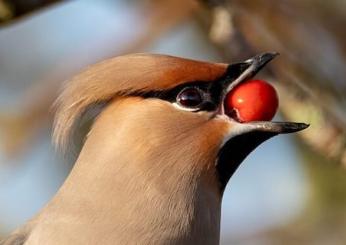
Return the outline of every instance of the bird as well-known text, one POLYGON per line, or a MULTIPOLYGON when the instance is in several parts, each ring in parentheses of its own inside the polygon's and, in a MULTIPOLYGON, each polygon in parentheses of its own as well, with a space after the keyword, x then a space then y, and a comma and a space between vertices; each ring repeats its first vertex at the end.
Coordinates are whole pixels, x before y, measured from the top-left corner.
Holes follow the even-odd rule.
POLYGON ((244 61, 230 64, 201 61, 159 54, 138 53, 115 57, 90 66, 66 83, 55 105, 56 113, 53 131, 53 141, 62 152, 73 150, 73 140, 84 118, 92 112, 92 123, 71 172, 54 197, 38 214, 0 243, 1 245, 72 244, 173 244, 189 244, 214 245, 220 243, 220 224, 222 196, 230 178, 247 155, 263 142, 276 135, 297 132, 308 127, 306 123, 261 121, 241 123, 225 114, 224 105, 225 93, 245 81, 253 77, 270 61, 278 55, 274 52, 266 52, 244 61))

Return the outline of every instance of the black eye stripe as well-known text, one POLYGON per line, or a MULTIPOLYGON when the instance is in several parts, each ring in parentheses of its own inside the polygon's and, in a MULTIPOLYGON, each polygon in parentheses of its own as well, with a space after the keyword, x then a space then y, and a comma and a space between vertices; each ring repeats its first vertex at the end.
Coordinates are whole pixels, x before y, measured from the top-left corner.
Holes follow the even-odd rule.
MULTIPOLYGON (((217 106, 219 103, 219 91, 214 89, 213 82, 202 82, 196 81, 198 82, 191 82, 179 85, 178 86, 168 90, 158 91, 152 91, 144 93, 138 94, 140 96, 146 98, 156 98, 179 104, 177 100, 177 96, 183 91, 190 88, 199 90, 201 92, 203 99, 202 103, 198 106, 191 106, 190 109, 193 109, 194 112, 203 111, 211 111, 216 110, 217 106)), ((189 109, 189 105, 180 105, 189 109)))
POLYGON ((210 83, 202 82, 189 82, 191 83, 186 83, 173 88, 169 90, 162 91, 158 94, 157 98, 158 98, 172 102, 174 102, 176 99, 178 94, 183 90, 190 87, 199 89, 204 92, 207 93, 208 93, 210 87, 210 83))

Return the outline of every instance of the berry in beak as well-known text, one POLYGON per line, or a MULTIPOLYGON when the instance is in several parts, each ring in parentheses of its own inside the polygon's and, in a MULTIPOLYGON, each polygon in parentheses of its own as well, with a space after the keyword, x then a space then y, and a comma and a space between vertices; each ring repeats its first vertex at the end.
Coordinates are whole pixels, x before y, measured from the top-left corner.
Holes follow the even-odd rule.
POLYGON ((261 80, 249 80, 245 82, 240 84, 233 89, 226 95, 224 103, 225 113, 239 122, 264 121, 270 121, 274 117, 278 107, 278 97, 274 87, 265 81, 261 80))
POLYGON ((244 62, 229 65, 226 76, 219 82, 219 88, 222 87, 220 107, 218 111, 219 115, 223 118, 228 118, 230 125, 230 131, 220 149, 216 165, 221 185, 222 192, 229 179, 242 161, 246 158, 247 155, 263 142, 276 135, 297 132, 310 126, 304 123, 286 122, 274 122, 268 121, 274 116, 278 102, 274 88, 267 87, 267 83, 260 86, 250 86, 250 89, 262 89, 265 87, 266 92, 258 95, 256 91, 245 91, 252 96, 257 95, 257 98, 251 98, 252 102, 246 105, 245 109, 250 111, 254 109, 255 113, 245 116, 245 121, 241 114, 233 113, 232 110, 239 108, 228 100, 237 94, 237 90, 250 81, 265 65, 278 55, 278 53, 265 53, 254 57, 244 62), (256 99, 263 104, 258 108, 251 108, 256 106, 256 99), (268 108, 271 111, 269 116, 265 113, 268 108), (262 95, 269 97, 260 97, 262 95))

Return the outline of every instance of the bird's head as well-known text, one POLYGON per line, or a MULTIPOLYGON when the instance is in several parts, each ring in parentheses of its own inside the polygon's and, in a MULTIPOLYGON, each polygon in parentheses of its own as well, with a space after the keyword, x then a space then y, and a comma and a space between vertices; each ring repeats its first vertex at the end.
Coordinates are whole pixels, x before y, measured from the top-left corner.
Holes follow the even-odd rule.
POLYGON ((183 179, 187 177, 192 185, 194 180, 212 185, 222 193, 230 177, 246 156, 260 144, 276 134, 296 132, 308 126, 300 123, 266 121, 242 123, 224 113, 224 96, 238 84, 251 78, 267 63, 276 56, 272 53, 265 53, 242 62, 233 64, 209 63, 169 56, 148 54, 136 54, 117 57, 92 66, 69 82, 59 98, 54 135, 56 143, 60 146, 66 147, 73 131, 82 115, 97 105, 104 105, 100 113, 95 119, 84 146, 84 158, 92 159, 96 166, 101 157, 111 167, 121 161, 122 167, 136 168, 153 181, 159 177, 161 185, 165 181, 172 183, 169 178, 183 179), (179 172, 174 176, 171 172, 179 172))

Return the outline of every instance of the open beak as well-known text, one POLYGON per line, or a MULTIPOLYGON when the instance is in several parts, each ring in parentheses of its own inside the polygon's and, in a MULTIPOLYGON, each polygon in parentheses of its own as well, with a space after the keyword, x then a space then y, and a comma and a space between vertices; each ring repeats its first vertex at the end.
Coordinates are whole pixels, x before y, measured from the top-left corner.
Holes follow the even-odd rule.
MULTIPOLYGON (((292 133, 302 130, 310 126, 304 123, 286 122, 280 122, 262 121, 243 123, 237 122, 234 118, 229 118, 230 122, 232 125, 232 129, 219 152, 218 159, 216 166, 221 184, 222 192, 225 187, 229 179, 240 164, 245 159, 247 155, 263 142, 272 137, 279 134, 292 133)), ((221 84, 221 100, 219 114, 226 116, 224 112, 224 99, 227 93, 241 83, 250 79, 256 75, 265 65, 278 55, 278 53, 263 53, 243 62, 229 65, 225 77, 218 83, 219 89, 221 84)))
MULTIPOLYGON (((226 76, 219 82, 222 91, 221 94, 220 113, 225 114, 224 104, 224 100, 227 93, 228 93, 238 85, 254 77, 264 66, 279 54, 275 52, 270 53, 264 53, 256 56, 243 62, 229 65, 227 69, 226 76)), ((287 133, 291 133, 302 130, 308 127, 309 125, 303 123, 285 122, 278 122, 262 121, 264 122, 259 122, 241 123, 239 126, 243 129, 238 129, 242 132, 259 131, 276 134, 287 133)), ((230 118, 231 120, 235 119, 230 118)))

